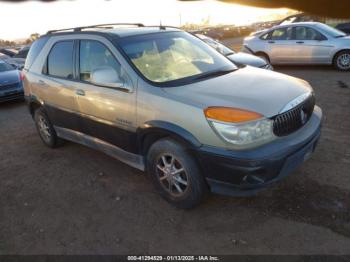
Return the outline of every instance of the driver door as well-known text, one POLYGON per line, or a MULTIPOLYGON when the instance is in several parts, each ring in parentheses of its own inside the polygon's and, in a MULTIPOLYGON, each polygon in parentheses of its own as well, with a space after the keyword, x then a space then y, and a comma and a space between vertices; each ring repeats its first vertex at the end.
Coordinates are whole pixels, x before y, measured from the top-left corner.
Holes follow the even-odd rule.
POLYGON ((131 82, 120 64, 107 46, 108 43, 105 44, 99 41, 93 40, 79 40, 78 65, 78 73, 80 80, 77 84, 76 92, 78 105, 81 116, 82 127, 83 133, 128 151, 133 151, 134 139, 133 135, 135 130, 136 116, 136 95, 133 89, 131 82), (108 87, 108 82, 104 87, 103 83, 97 84, 93 82, 92 75, 98 70, 105 70, 103 69, 113 70, 118 78, 123 84, 123 88, 118 88, 108 87))
POLYGON ((294 42, 292 39, 292 28, 290 27, 284 27, 273 30, 268 41, 268 48, 269 52, 268 52, 270 59, 273 64, 293 63, 295 55, 294 42))

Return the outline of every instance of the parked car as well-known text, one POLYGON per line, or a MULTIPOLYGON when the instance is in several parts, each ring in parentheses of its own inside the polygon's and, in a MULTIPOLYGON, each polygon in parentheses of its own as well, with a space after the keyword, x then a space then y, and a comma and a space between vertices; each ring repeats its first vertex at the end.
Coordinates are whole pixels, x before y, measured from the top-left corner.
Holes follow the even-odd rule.
POLYGON ((19 58, 26 59, 27 56, 30 48, 30 45, 29 45, 27 46, 26 46, 20 49, 17 54, 12 57, 16 58, 19 58))
POLYGON ((1 50, 0 48, 0 53, 4 54, 10 57, 14 57, 18 52, 18 51, 14 49, 2 48, 1 50))
POLYGON ((20 72, 13 66, 4 61, 0 60, 0 102, 19 99, 24 99, 24 94, 23 87, 20 75, 20 72))
POLYGON ((201 40, 191 34, 178 29, 163 26, 130 28, 118 29, 117 24, 51 31, 34 42, 27 57, 24 72, 25 95, 39 135, 46 146, 54 148, 62 144, 63 139, 76 142, 104 152, 136 168, 148 173, 156 189, 168 201, 179 208, 191 208, 200 203, 209 191, 223 194, 241 196, 254 194, 286 176, 310 157, 315 148, 320 135, 322 111, 315 103, 314 91, 307 82, 293 77, 252 67, 239 68, 201 40))
POLYGON ((261 58, 251 54, 240 52, 236 53, 236 52, 217 41, 211 38, 201 34, 196 34, 196 36, 215 49, 237 65, 238 66, 243 66, 247 65, 265 69, 272 70, 273 70, 273 67, 265 60, 261 58))
POLYGON ((252 53, 265 59, 273 65, 282 64, 314 64, 333 65, 339 70, 345 71, 350 70, 350 37, 344 33, 336 29, 324 24, 315 22, 309 22, 305 23, 295 23, 287 25, 283 25, 274 27, 269 30, 257 35, 248 37, 244 39, 244 47, 252 53))
POLYGON ((325 22, 325 19, 321 18, 318 16, 308 14, 304 13, 299 13, 287 17, 282 20, 277 24, 280 25, 286 25, 294 23, 307 22, 325 22))
POLYGON ((3 60, 17 68, 18 70, 22 70, 24 68, 25 60, 24 58, 16 58, 11 57, 2 59, 3 60))
POLYGON ((337 25, 336 28, 337 29, 349 35, 350 33, 350 23, 341 23, 337 25))

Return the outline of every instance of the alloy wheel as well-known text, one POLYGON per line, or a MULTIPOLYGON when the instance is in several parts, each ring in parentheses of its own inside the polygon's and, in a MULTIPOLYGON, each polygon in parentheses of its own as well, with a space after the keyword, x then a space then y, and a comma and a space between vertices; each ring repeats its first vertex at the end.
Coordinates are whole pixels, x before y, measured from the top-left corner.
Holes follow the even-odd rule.
POLYGON ((51 139, 52 135, 51 137, 50 127, 46 119, 42 116, 40 116, 38 120, 38 125, 39 131, 42 137, 45 141, 49 143, 51 139))
POLYGON ((341 55, 340 55, 337 60, 337 63, 338 67, 344 70, 346 70, 350 69, 350 55, 349 53, 345 53, 341 55))
POLYGON ((178 159, 176 159, 173 155, 167 154, 159 157, 157 164, 157 173, 160 183, 165 190, 173 196, 178 197, 184 195, 187 191, 189 187, 189 178, 187 174, 185 169, 178 159))

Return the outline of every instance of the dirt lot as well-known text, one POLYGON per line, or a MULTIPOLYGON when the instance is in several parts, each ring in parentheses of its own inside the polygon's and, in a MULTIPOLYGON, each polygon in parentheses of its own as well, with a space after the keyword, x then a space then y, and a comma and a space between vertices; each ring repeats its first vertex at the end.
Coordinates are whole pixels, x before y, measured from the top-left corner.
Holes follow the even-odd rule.
POLYGON ((17 102, 0 104, 0 254, 170 254, 202 254, 350 254, 350 84, 350 74, 337 72, 330 68, 277 68, 281 72, 300 77, 310 81, 316 92, 318 103, 324 110, 325 118, 322 137, 318 147, 311 159, 283 182, 252 198, 235 198, 212 196, 202 206, 190 211, 177 210, 158 197, 145 175, 103 154, 73 143, 68 143, 56 150, 47 149, 39 139, 25 104, 17 102))

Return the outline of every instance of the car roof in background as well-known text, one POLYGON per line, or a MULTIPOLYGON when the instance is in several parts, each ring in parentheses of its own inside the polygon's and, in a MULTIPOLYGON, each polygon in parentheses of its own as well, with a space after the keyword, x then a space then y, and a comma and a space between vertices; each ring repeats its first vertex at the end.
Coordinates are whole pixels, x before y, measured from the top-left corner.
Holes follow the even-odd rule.
POLYGON ((282 25, 277 25, 269 29, 274 29, 287 27, 296 26, 313 26, 318 25, 323 23, 317 22, 295 22, 297 23, 293 23, 282 25))

